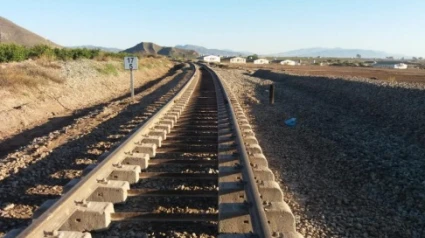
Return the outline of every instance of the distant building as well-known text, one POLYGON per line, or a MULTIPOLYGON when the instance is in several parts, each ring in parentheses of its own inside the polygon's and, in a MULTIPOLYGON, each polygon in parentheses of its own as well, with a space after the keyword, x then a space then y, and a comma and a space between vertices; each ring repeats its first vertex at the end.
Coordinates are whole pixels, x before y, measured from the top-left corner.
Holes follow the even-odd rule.
POLYGON ((392 61, 381 61, 379 62, 374 63, 376 64, 372 64, 373 67, 378 68, 382 68, 399 69, 407 69, 408 67, 408 65, 402 62, 392 61))
POLYGON ((269 60, 265 59, 261 59, 263 58, 254 60, 254 62, 252 63, 257 64, 269 64, 269 60))
POLYGON ((246 59, 241 57, 234 57, 230 58, 230 63, 246 63, 246 59))
POLYGON ((246 59, 242 57, 229 56, 231 57, 226 57, 221 59, 222 62, 233 63, 246 63, 246 59))
POLYGON ((206 56, 202 56, 201 59, 202 60, 206 62, 220 62, 220 57, 218 56, 212 55, 208 55, 206 56))
POLYGON ((292 60, 283 60, 285 61, 281 61, 280 64, 283 65, 289 65, 293 66, 297 65, 297 62, 296 62, 292 60))
POLYGON ((396 69, 407 69, 408 67, 408 65, 403 63, 398 63, 400 64, 395 64, 394 67, 396 69))

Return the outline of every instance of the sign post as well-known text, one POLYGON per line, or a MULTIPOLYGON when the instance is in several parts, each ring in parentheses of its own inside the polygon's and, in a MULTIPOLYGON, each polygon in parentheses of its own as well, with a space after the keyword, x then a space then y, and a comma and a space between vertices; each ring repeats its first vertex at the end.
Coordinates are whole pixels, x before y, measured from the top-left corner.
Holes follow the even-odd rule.
POLYGON ((133 70, 137 70, 138 68, 138 58, 136 57, 124 57, 124 66, 125 70, 130 70, 130 87, 131 97, 134 101, 134 85, 133 70))

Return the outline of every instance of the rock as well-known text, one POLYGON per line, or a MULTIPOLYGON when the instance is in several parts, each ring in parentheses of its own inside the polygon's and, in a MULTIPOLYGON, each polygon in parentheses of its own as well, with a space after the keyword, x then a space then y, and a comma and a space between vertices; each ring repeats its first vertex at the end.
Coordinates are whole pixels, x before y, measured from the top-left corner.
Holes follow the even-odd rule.
POLYGON ((358 230, 360 230, 364 227, 359 223, 356 223, 355 226, 358 230))
POLYGON ((11 203, 7 204, 3 209, 5 211, 7 211, 13 209, 15 206, 15 204, 11 203))

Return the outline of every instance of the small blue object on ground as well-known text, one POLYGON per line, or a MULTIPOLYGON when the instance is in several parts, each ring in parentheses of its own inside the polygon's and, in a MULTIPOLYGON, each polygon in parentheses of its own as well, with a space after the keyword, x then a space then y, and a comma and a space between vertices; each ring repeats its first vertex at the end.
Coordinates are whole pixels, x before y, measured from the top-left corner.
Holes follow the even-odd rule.
POLYGON ((291 118, 285 121, 285 123, 286 125, 290 127, 294 127, 296 124, 296 118, 291 118))

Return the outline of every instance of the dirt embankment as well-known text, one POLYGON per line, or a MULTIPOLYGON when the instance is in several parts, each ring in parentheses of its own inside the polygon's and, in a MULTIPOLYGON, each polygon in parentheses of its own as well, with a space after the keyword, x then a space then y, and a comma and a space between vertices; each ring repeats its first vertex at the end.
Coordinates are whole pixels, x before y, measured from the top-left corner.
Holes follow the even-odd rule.
MULTIPOLYGON (((1 100, 0 107, 0 141, 28 129, 33 128, 49 120, 54 124, 75 111, 124 95, 129 92, 129 72, 123 70, 122 61, 111 60, 107 61, 79 60, 77 61, 61 62, 28 61, 20 63, 0 64, 0 96, 1 100)), ((135 72, 135 88, 139 87, 165 74, 175 65, 165 58, 156 59, 152 58, 141 59, 139 70, 135 72)))
POLYGON ((217 73, 228 82, 243 104, 244 109, 251 115, 250 119, 264 152, 276 174, 281 180, 281 185, 285 192, 285 199, 299 219, 298 230, 307 237, 425 237, 425 173, 425 116, 424 111, 425 85, 350 78, 345 79, 337 78, 291 75, 279 72, 261 70, 251 74, 244 70, 226 70, 216 69, 217 73), (268 105, 269 84, 275 84, 275 105, 268 105), (297 125, 293 127, 286 126, 284 121, 293 117, 297 118, 297 125))

